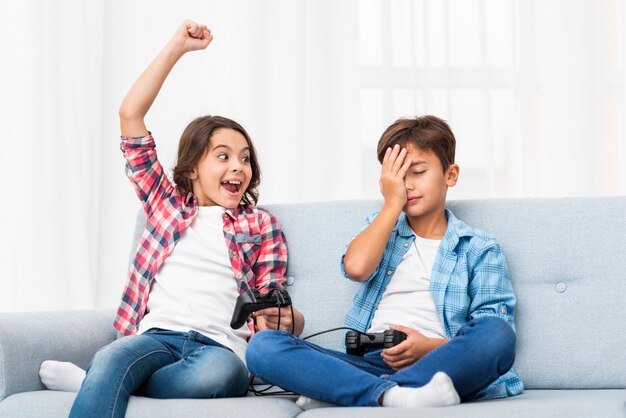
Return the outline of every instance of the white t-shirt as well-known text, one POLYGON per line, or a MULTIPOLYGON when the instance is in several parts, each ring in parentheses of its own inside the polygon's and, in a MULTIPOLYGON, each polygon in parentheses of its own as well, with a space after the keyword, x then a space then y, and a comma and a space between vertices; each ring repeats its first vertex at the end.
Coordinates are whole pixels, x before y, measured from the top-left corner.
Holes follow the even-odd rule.
POLYGON ((153 281, 148 300, 146 313, 140 323, 138 333, 142 333, 153 327, 182 332, 196 331, 230 348, 245 362, 245 351, 251 332, 247 324, 236 330, 231 329, 230 324, 238 292, 223 232, 223 219, 224 208, 218 206, 198 207, 197 216, 181 237, 170 255, 164 262, 153 281))
POLYGON ((427 239, 416 236, 414 243, 407 252, 398 266, 395 273, 389 282, 381 298, 370 327, 369 332, 382 332, 389 329, 391 325, 402 325, 418 331, 429 338, 446 338, 444 331, 429 288, 431 272, 433 267, 440 241, 427 239))

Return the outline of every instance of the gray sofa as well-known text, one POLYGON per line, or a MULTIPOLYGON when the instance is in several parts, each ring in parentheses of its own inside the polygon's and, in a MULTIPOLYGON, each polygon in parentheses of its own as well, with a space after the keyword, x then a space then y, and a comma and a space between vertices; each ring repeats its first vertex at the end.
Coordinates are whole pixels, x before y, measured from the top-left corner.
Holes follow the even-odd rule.
MULTIPOLYGON (((160 400, 132 397, 127 417, 174 417, 178 416, 245 417, 405 417, 626 417, 626 242, 626 197, 608 198, 512 199, 453 201, 447 205, 459 218, 498 237, 505 251, 517 297, 517 358, 514 366, 527 387, 524 394, 513 398, 470 403, 447 408, 426 408, 419 411, 389 408, 327 408, 302 411, 295 405, 293 397, 256 397, 210 400, 160 400)), ((96 350, 116 338, 112 324, 114 308, 106 310, 0 314, 0 417, 66 417, 75 394, 44 390, 38 376, 39 364, 46 359, 71 361, 85 367, 96 350)), ((337 202, 273 205, 268 207, 279 219, 287 238, 290 254, 289 274, 294 280, 288 289, 295 303, 307 318, 304 335, 343 325, 344 314, 357 285, 340 277, 339 258, 346 244, 368 214, 380 206, 380 201, 344 201, 337 202)), ((339 331, 311 339, 321 345, 340 348, 343 332, 339 331)))

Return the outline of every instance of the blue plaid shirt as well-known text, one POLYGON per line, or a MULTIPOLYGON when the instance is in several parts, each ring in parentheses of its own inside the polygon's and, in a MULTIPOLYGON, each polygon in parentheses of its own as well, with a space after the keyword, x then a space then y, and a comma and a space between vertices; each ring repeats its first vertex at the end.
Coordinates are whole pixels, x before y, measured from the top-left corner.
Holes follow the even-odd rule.
MULTIPOLYGON (((452 212, 446 209, 448 224, 444 237, 441 241, 430 278, 430 290, 447 338, 452 338, 462 326, 472 319, 487 316, 496 316, 505 320, 515 331, 514 312, 516 299, 511 284, 507 266, 502 250, 495 238, 481 231, 473 229, 455 217, 452 212)), ((346 326, 365 332, 369 329, 376 310, 387 285, 391 279, 402 259, 414 241, 415 235, 408 223, 405 212, 399 218, 387 243, 381 260, 374 273, 359 288, 345 321, 346 326)), ((477 399, 486 399, 513 396, 523 392, 523 383, 512 369, 478 394, 477 399)), ((377 214, 369 216, 361 232, 369 225, 377 214)), ((341 268, 344 276, 350 279, 345 270, 344 263, 345 253, 341 261, 341 268)))

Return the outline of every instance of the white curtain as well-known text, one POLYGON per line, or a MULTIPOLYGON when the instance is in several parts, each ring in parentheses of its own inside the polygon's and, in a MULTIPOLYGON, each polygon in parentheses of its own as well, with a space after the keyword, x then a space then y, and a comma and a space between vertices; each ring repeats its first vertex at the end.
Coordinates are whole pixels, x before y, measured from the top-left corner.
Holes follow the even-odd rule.
POLYGON ((186 55, 172 72, 146 120, 156 139, 160 157, 166 169, 173 166, 179 135, 190 120, 202 114, 221 114, 242 122, 256 143, 262 164, 261 204, 378 197, 378 166, 374 150, 381 131, 397 117, 431 113, 447 119, 457 135, 461 181, 450 193, 450 198, 523 197, 624 194, 626 190, 625 99, 624 70, 626 7, 618 0, 341 0, 245 0, 131 1, 28 0, 0 2, 0 46, 4 56, 0 72, 0 151, 2 192, 0 227, 3 232, 0 271, 0 310, 56 309, 116 305, 124 282, 137 201, 123 171, 124 164, 118 146, 117 109, 126 91, 186 17, 207 23, 216 37, 207 50, 186 55))
MULTIPOLYGON (((501 197, 541 197, 624 194, 626 190, 624 111, 624 69, 626 5, 618 0, 522 0, 365 0, 359 3, 369 34, 367 45, 374 48, 362 48, 361 93, 362 121, 366 113, 377 117, 361 124, 373 150, 374 136, 396 117, 430 113, 444 117, 450 122, 457 138, 457 160, 461 167, 460 183, 448 194, 454 198, 501 197)), ((368 170, 375 173, 373 164, 368 170)))
POLYGON ((0 230, 2 234, 0 273, 0 310, 31 310, 86 307, 95 304, 94 285, 97 275, 100 187, 100 157, 99 148, 102 138, 102 3, 97 2, 32 0, 23 2, 0 1, 0 50, 3 56, 0 68, 0 172, 2 196, 0 207, 0 230))

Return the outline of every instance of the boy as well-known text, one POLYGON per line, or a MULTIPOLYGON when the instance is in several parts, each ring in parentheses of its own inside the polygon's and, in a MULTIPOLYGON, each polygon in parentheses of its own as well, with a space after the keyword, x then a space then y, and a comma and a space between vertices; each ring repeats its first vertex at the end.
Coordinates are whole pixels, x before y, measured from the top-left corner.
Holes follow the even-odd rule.
POLYGON ((399 119, 386 129, 378 144, 378 159, 382 164, 380 187, 384 200, 382 209, 368 219, 367 224, 348 246, 341 265, 345 277, 362 283, 347 315, 346 326, 362 332, 382 332, 389 329, 405 332, 407 339, 390 348, 368 348, 362 357, 322 348, 281 331, 265 331, 253 336, 247 351, 247 364, 252 373, 265 381, 303 395, 298 403, 305 408, 315 403, 308 398, 339 405, 412 407, 452 405, 467 401, 517 395, 523 391, 522 382, 511 369, 515 350, 514 313, 515 299, 504 257, 497 241, 482 231, 474 230, 456 218, 445 206, 447 188, 456 185, 460 167, 454 163, 455 137, 446 122, 434 116, 423 116, 413 119, 399 119))

